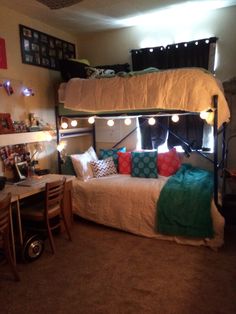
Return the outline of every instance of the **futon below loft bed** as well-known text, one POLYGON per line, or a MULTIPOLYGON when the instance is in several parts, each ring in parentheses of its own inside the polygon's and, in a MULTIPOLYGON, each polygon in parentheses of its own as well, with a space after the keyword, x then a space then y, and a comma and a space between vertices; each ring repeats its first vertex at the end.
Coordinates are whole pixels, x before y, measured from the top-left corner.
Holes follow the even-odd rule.
MULTIPOLYGON (((218 135, 229 120, 230 116, 229 109, 220 84, 211 73, 205 70, 197 68, 186 68, 182 69, 160 71, 138 75, 129 75, 125 77, 116 76, 111 78, 85 79, 74 78, 67 83, 62 83, 59 89, 59 98, 60 102, 64 103, 64 107, 78 112, 77 117, 86 116, 111 116, 125 114, 129 115, 140 114, 151 114, 167 112, 172 114, 176 112, 193 113, 198 113, 206 111, 211 112, 212 123, 214 128, 214 157, 213 161, 214 167, 214 201, 212 205, 212 212, 216 211, 220 207, 218 199, 218 171, 220 166, 218 162, 218 135)), ((219 241, 206 241, 206 239, 196 239, 197 243, 217 247, 223 244, 222 236, 223 224, 219 212, 213 225, 218 224, 221 235, 219 241)), ((110 222, 111 226, 117 227, 137 234, 152 237, 150 233, 145 234, 136 232, 110 222)), ((195 239, 184 239, 180 237, 174 237, 177 242, 181 242, 193 244, 195 239)), ((92 215, 87 215, 83 213, 82 217, 101 222, 94 217, 95 210, 92 215)), ((79 200, 75 198, 75 202, 79 202, 79 200)))

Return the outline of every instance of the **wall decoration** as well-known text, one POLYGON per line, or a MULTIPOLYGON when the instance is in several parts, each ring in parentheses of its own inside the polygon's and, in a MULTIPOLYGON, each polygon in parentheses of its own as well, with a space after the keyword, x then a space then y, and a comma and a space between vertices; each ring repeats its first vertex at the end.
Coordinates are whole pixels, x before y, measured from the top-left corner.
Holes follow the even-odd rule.
POLYGON ((11 117, 9 113, 0 113, 0 134, 3 133, 13 133, 14 131, 13 123, 11 117))
POLYGON ((44 33, 23 25, 19 25, 20 37, 22 61, 22 63, 38 66, 56 70, 60 70, 60 60, 72 58, 76 58, 75 44, 65 41, 44 33))
POLYGON ((15 164, 16 163, 26 161, 24 162, 29 162, 30 160, 30 153, 27 144, 20 144, 18 145, 13 145, 5 146, 0 148, 0 158, 3 162, 4 166, 8 169, 13 169, 15 164))
POLYGON ((0 38, 0 68, 3 69, 7 69, 7 60, 6 55, 5 40, 2 38, 0 38))

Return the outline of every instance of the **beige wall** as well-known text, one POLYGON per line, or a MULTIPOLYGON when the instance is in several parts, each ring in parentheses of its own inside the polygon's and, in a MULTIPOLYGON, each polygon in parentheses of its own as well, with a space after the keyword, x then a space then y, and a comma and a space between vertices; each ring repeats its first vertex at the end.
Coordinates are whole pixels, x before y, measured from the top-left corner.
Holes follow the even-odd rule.
POLYGON ((147 47, 154 46, 171 44, 177 42, 187 41, 215 36, 219 38, 218 43, 218 49, 219 63, 216 74, 219 79, 224 80, 236 75, 236 64, 235 60, 236 50, 236 38, 233 34, 236 27, 236 7, 229 7, 212 11, 208 15, 202 14, 196 19, 192 19, 184 23, 185 16, 180 18, 175 22, 166 20, 166 24, 163 23, 152 28, 148 28, 143 25, 139 27, 133 27, 110 31, 92 34, 92 35, 79 36, 80 48, 78 52, 80 58, 86 58, 90 61, 92 65, 96 65, 120 63, 128 62, 131 64, 129 51, 136 48, 147 47))
MULTIPOLYGON (((12 119, 17 120, 25 120, 28 116, 28 112, 34 112, 40 118, 54 126, 55 126, 55 118, 54 107, 57 102, 56 92, 58 84, 60 81, 60 72, 39 67, 23 64, 21 58, 19 32, 19 23, 70 42, 76 43, 76 38, 71 35, 57 29, 51 27, 31 18, 8 9, 0 5, 0 37, 5 39, 6 47, 8 69, 0 69, 0 82, 5 79, 10 79, 14 88, 14 95, 8 97, 4 90, 0 88, 0 112, 6 112, 11 113, 12 119), (20 91, 22 86, 26 86, 32 88, 36 95, 32 97, 23 97, 20 91)), ((49 167, 53 172, 56 168, 55 142, 53 143, 44 143, 47 146, 46 155, 42 155, 42 167, 49 167)), ((21 141, 24 142, 24 136, 21 141)))

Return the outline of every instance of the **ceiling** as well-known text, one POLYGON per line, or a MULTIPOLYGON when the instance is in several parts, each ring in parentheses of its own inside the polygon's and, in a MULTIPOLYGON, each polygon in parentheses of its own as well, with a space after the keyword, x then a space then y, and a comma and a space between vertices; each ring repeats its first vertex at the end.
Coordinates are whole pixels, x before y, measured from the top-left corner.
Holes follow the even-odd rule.
POLYGON ((60 9, 50 9, 42 3, 35 0, 0 0, 0 4, 50 25, 75 34, 90 32, 94 32, 120 28, 133 25, 125 23, 124 19, 142 15, 146 13, 151 13, 154 11, 167 9, 169 7, 173 8, 173 5, 178 6, 186 4, 194 4, 196 6, 211 4, 215 4, 216 8, 236 5, 236 0, 192 0, 188 1, 166 0, 83 0, 76 4, 60 9))

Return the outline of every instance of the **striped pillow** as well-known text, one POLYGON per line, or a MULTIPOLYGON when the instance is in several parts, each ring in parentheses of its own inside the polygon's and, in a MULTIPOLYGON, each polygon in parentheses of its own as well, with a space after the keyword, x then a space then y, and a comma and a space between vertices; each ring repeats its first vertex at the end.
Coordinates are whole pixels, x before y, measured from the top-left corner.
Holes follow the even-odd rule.
POLYGON ((116 167, 113 160, 113 157, 110 157, 103 160, 99 160, 90 162, 90 164, 92 167, 93 173, 96 178, 102 177, 114 174, 118 174, 117 173, 116 167))

